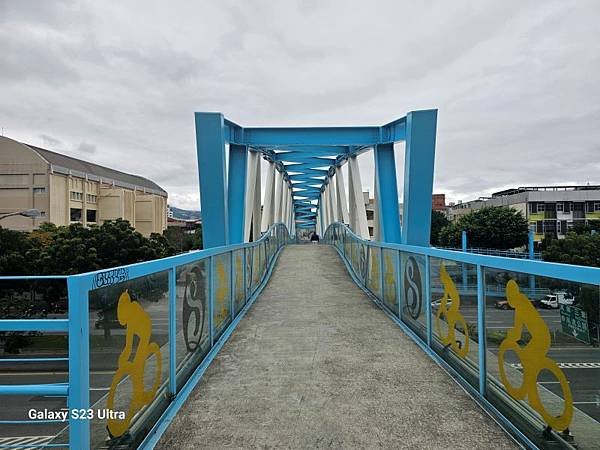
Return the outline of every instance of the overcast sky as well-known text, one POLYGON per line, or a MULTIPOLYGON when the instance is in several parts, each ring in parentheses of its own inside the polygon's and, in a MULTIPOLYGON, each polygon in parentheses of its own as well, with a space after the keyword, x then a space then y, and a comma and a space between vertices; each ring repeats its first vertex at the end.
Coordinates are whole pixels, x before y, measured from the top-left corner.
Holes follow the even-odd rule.
MULTIPOLYGON (((153 179, 169 192, 171 205, 187 208, 198 208, 198 190, 193 111, 218 111, 245 126, 312 125, 381 125, 416 109, 439 108, 434 192, 445 192, 449 201, 468 200, 511 186, 543 184, 600 183, 600 2, 594 0, 524 1, 300 1, 46 1, 0 0, 0 126, 6 136, 153 179)), ((365 188, 372 188, 372 166, 365 155, 362 160, 365 188)))

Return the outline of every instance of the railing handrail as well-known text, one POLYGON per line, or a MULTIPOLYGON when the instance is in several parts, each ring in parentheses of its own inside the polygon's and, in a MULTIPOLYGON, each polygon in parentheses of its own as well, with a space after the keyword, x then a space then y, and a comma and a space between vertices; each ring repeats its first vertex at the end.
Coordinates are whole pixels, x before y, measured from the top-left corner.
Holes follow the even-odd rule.
POLYGON ((399 250, 442 259, 448 259, 473 265, 516 272, 520 272, 538 276, 563 279, 569 281, 588 284, 597 284, 600 280, 600 268, 566 264, 536 260, 522 259, 462 252, 431 247, 422 247, 403 244, 396 244, 365 240, 353 232, 347 225, 340 222, 336 222, 329 225, 326 232, 333 226, 343 227, 354 237, 369 246, 399 250))

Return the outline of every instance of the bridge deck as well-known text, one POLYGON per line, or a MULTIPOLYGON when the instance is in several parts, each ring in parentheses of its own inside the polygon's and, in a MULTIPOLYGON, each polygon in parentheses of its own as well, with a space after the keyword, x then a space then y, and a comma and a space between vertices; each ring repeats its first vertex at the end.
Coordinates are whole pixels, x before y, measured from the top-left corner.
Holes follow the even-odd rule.
POLYGON ((333 248, 327 246, 298 245, 285 247, 269 283, 208 370, 159 443, 158 448, 194 448, 248 447, 273 448, 341 447, 480 448, 517 448, 508 436, 431 360, 354 284, 333 248))

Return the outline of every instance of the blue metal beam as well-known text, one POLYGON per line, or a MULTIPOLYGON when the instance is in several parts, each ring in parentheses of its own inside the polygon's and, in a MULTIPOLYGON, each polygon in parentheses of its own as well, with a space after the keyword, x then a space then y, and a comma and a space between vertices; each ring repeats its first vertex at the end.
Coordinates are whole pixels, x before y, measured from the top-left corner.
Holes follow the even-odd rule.
POLYGON ((302 128, 244 128, 244 143, 251 146, 269 146, 278 145, 282 146, 293 145, 325 145, 352 146, 369 145, 378 141, 380 133, 379 127, 375 126, 363 126, 361 127, 324 127, 302 128))
POLYGON ((245 198, 247 171, 247 159, 248 151, 246 146, 234 144, 230 144, 229 153, 228 184, 228 203, 229 225, 229 244, 243 243, 244 239, 245 198))
POLYGON ((406 140, 404 178, 404 196, 402 234, 402 243, 417 246, 430 246, 430 229, 435 151, 437 114, 437 110, 413 111, 407 115, 406 126, 406 140))
POLYGON ((397 183, 395 161, 393 143, 375 145, 374 151, 376 178, 377 182, 375 188, 378 205, 378 211, 380 231, 380 237, 383 242, 396 243, 400 243, 401 239, 399 213, 397 183))
POLYGON ((204 211, 203 218, 203 247, 207 248, 227 245, 229 241, 229 224, 228 215, 225 154, 225 135, 224 130, 229 128, 224 126, 224 119, 221 113, 195 113, 196 134, 201 203, 201 210, 204 211))

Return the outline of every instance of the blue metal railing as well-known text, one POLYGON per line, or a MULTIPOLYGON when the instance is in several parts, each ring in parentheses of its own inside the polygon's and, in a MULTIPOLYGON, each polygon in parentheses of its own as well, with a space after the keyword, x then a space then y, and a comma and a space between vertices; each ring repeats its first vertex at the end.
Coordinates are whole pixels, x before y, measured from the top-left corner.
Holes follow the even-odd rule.
MULTIPOLYGON (((69 414, 65 429, 51 442, 26 446, 47 447, 94 448, 105 444, 130 446, 153 445, 166 415, 171 414, 189 392, 192 380, 196 381, 266 283, 280 249, 293 239, 284 224, 275 224, 255 242, 208 249, 142 263, 78 275, 55 277, 0 277, 0 282, 11 283, 20 280, 66 280, 68 295, 68 319, 0 319, 0 332, 60 332, 68 334, 68 358, 53 357, 0 359, 0 364, 68 361, 68 383, 0 385, 0 395, 41 396, 66 396, 69 414), (77 418, 70 412, 105 409, 111 398, 114 406, 125 399, 130 401, 126 420, 89 418, 77 418), (136 392, 135 380, 153 369, 157 375, 154 389, 150 391, 142 384, 136 392), (139 338, 132 363, 128 358, 130 330, 132 326, 131 338, 139 338), (132 383, 132 390, 115 393, 128 377, 132 383), (90 370, 90 355, 94 365, 101 365, 103 370, 90 370), (90 390, 91 379, 97 384, 90 390), (127 308, 137 313, 127 315, 127 308), (162 368, 168 360, 164 377, 162 368), (143 396, 144 402, 135 401, 143 396), (134 372, 141 367, 143 373, 134 372)), ((21 420, 17 418, 3 424, 55 423, 60 421, 21 420)), ((14 445, 3 445, 0 441, 0 448, 14 448, 14 445)))
POLYGON ((600 378, 591 370, 582 370, 591 362, 600 362, 597 332, 600 298, 600 269, 440 249, 369 241, 361 239, 344 224, 334 223, 327 228, 323 240, 336 248, 354 280, 429 355, 456 378, 474 398, 523 445, 532 448, 594 448, 600 440, 600 414, 589 399, 589 389, 600 390, 600 378), (560 310, 540 310, 530 301, 539 289, 564 288, 578 291, 575 305, 561 305, 560 310), (583 362, 572 365, 578 359, 583 362))
MULTIPOLYGON (((525 251, 505 250, 490 249, 486 248, 469 247, 466 251, 472 253, 485 255, 505 257, 512 258, 529 259, 542 260, 542 255, 538 252, 533 252, 533 258, 531 258, 529 253, 525 251)), ((436 247, 443 250, 458 251, 463 251, 459 248, 449 247, 436 247)))

